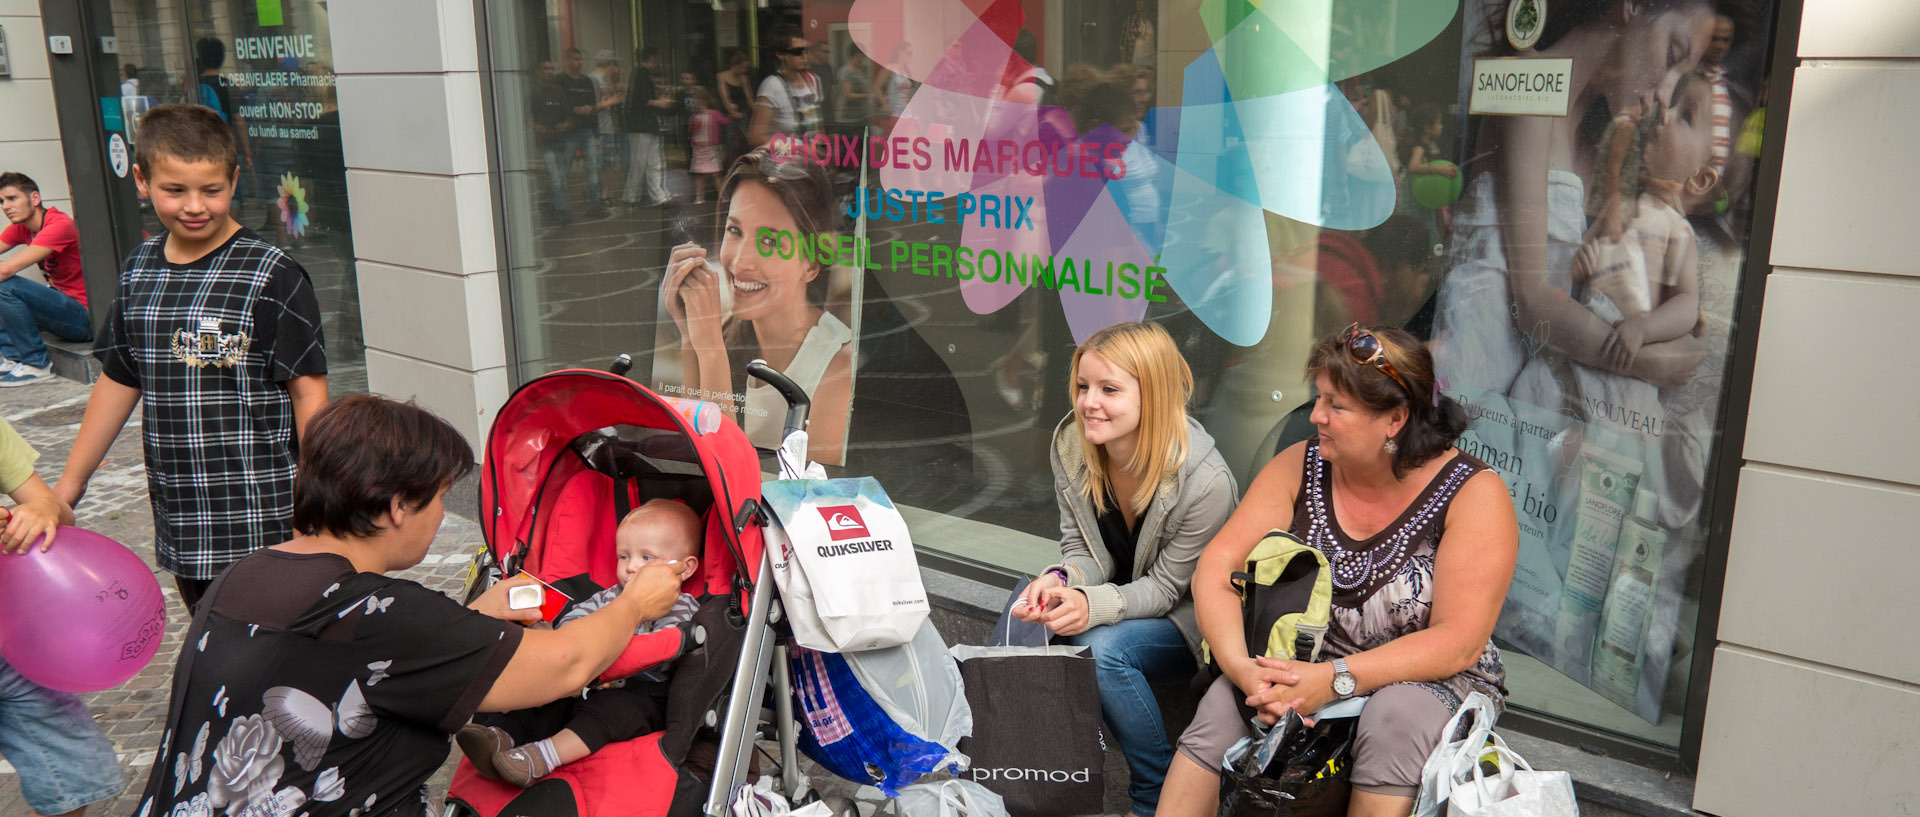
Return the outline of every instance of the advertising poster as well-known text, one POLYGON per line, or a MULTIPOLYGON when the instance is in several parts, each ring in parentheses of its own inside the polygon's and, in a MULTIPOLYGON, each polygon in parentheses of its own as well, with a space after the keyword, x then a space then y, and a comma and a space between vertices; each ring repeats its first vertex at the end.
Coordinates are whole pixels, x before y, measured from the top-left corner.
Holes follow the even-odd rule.
POLYGON ((1472 114, 1465 128, 1465 189, 1452 211, 1449 268, 1439 289, 1433 346, 1440 373, 1476 419, 1462 447, 1494 466, 1511 487, 1522 536, 1519 566, 1495 635, 1650 722, 1660 721, 1671 675, 1684 679, 1687 643, 1676 637, 1704 550, 1708 479, 1742 254, 1752 150, 1741 142, 1742 124, 1756 111, 1763 40, 1733 35, 1760 30, 1761 9, 1722 3, 1674 3, 1628 15, 1610 1, 1554 2, 1543 23, 1533 0, 1466 5, 1463 109, 1472 114))
MULTIPOLYGON (((824 465, 844 464, 861 320, 852 305, 861 302, 859 270, 868 265, 871 246, 856 222, 840 216, 832 204, 831 180, 826 173, 769 161, 758 178, 772 177, 772 184, 744 181, 718 215, 710 245, 682 242, 668 259, 659 293, 651 388, 664 395, 713 402, 737 421, 757 448, 776 449, 781 443, 787 403, 771 388, 747 377, 744 366, 756 358, 766 359, 800 386, 812 399, 808 422, 809 458, 824 465)), ((694 225, 681 225, 682 237, 699 232, 694 225)))

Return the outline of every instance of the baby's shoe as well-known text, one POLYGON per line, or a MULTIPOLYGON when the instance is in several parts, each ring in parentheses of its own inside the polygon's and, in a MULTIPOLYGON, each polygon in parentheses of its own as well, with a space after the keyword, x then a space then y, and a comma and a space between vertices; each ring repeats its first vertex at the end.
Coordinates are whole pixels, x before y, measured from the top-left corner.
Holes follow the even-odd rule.
POLYGON ((542 750, 544 741, 516 747, 497 753, 493 758, 492 763, 501 780, 525 788, 531 787, 539 779, 552 771, 554 764, 542 750))
POLYGON ((498 728, 469 722, 456 733, 455 740, 464 755, 473 765, 477 773, 485 779, 498 780, 502 777, 494 764, 495 757, 513 746, 513 742, 509 734, 498 728))

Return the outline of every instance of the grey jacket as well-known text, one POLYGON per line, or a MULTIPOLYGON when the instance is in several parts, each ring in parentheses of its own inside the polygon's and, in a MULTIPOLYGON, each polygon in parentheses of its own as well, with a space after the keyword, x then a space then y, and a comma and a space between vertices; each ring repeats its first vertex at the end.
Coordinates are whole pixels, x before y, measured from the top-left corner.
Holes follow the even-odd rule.
POLYGON ((1115 577, 1113 561, 1099 537, 1097 515, 1083 491, 1086 478, 1083 443, 1070 415, 1056 427, 1051 459, 1061 520, 1062 567, 1068 575, 1067 585, 1081 588, 1089 602, 1089 627, 1110 624, 1124 619, 1168 617, 1178 628, 1197 658, 1201 641, 1188 588, 1200 552, 1224 524, 1237 504, 1237 484, 1211 438, 1197 422, 1188 418, 1189 450, 1183 465, 1163 479, 1140 524, 1132 577, 1115 577))

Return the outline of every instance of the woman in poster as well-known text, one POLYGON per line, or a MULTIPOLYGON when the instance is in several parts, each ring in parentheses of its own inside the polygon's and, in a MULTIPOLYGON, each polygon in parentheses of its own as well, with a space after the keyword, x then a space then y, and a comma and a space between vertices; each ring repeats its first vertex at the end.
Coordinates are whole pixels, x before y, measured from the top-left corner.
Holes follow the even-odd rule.
MULTIPOLYGON (((1617 231, 1611 201, 1644 177, 1637 152, 1686 108, 1674 93, 1698 66, 1712 34, 1715 5, 1711 0, 1588 0, 1553 3, 1543 25, 1527 32, 1508 2, 1490 2, 1468 21, 1482 24, 1472 56, 1514 56, 1529 36, 1536 38, 1521 56, 1572 60, 1566 116, 1485 116, 1469 155, 1491 157, 1470 170, 1468 189, 1455 209, 1452 265, 1440 292, 1434 349, 1440 372, 1479 415, 1465 446, 1503 471, 1522 513, 1520 566, 1500 622, 1500 636, 1583 684, 1591 683, 1603 602, 1621 517, 1591 510, 1586 476, 1604 474, 1629 490, 1624 504, 1636 506, 1636 487, 1654 507, 1635 510, 1670 530, 1684 529, 1697 514, 1703 486, 1700 467, 1711 432, 1668 407, 1667 391, 1708 376, 1709 319, 1728 307, 1703 299, 1690 308, 1692 331, 1640 336, 1617 309, 1601 309, 1594 264, 1575 264, 1585 247, 1617 231), (1631 393, 1643 396, 1632 406, 1614 405, 1631 393), (1622 145, 1636 158, 1623 163, 1622 145)), ((1655 721, 1672 637, 1669 621, 1678 605, 1664 602, 1640 652, 1646 666, 1641 716, 1655 721)), ((1692 280, 1692 254, 1666 267, 1671 281, 1692 280)), ((1685 250, 1695 242, 1693 231, 1683 224, 1672 231, 1685 250)), ((1667 555, 1682 560, 1686 549, 1675 546, 1667 555)))
MULTIPOLYGON (((1572 297, 1571 262, 1587 231, 1585 205, 1587 182, 1593 179, 1599 136, 1587 122, 1611 120, 1613 112, 1647 116, 1667 105, 1678 79, 1696 66, 1711 34, 1713 6, 1710 0, 1590 0, 1576 5, 1557 2, 1529 56, 1573 59, 1570 113, 1564 117, 1497 117, 1484 122, 1479 154, 1495 157, 1471 182, 1455 218, 1455 262, 1441 293, 1439 356, 1443 377, 1505 395, 1527 358, 1542 351, 1611 372, 1664 384, 1685 382, 1698 369, 1705 347, 1694 337, 1647 345, 1625 366, 1603 353, 1613 327, 1572 297)), ((1492 3, 1486 35, 1504 43, 1507 3, 1492 3)), ((1489 52, 1512 53, 1489 45, 1489 52)))
POLYGON ((764 147, 736 159, 720 189, 722 239, 717 258, 697 244, 682 244, 671 252, 663 288, 665 304, 679 335, 680 378, 686 397, 714 401, 734 413, 756 447, 779 446, 786 404, 769 386, 746 382, 743 364, 758 357, 794 380, 813 399, 809 431, 811 457, 822 464, 842 464, 852 386, 852 332, 844 318, 825 308, 832 278, 830 265, 809 259, 796 246, 799 237, 833 234, 835 207, 826 168, 811 163, 777 162, 764 147))

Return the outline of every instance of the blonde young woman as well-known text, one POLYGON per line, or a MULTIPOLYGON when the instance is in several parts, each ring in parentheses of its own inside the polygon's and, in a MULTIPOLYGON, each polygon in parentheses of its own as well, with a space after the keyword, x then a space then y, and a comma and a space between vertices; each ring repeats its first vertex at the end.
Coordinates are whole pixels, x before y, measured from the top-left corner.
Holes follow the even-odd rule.
POLYGON ((1062 560, 1031 583, 1015 607, 1014 616, 1046 625, 1062 642, 1088 646, 1095 662, 1101 702, 1109 732, 1120 744, 1129 766, 1132 814, 1151 817, 1159 804, 1161 783, 1173 754, 1149 683, 1185 680, 1195 673, 1200 638, 1187 588, 1200 552, 1233 511, 1237 485, 1208 433, 1185 412, 1194 387, 1191 371, 1165 330, 1152 323, 1125 323, 1098 331, 1075 351, 1072 363, 1074 412, 1056 428, 1051 458, 1061 515, 1062 560))

